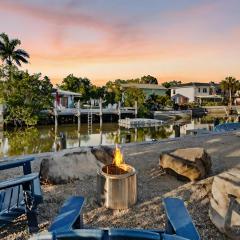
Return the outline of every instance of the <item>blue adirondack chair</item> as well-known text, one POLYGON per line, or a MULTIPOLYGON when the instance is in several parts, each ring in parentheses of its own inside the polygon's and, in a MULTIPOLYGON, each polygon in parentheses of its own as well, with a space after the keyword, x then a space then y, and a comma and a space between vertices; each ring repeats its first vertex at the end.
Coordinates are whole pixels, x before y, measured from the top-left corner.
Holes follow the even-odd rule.
POLYGON ((182 200, 175 198, 168 198, 164 199, 164 204, 167 215, 167 230, 145 229, 81 229, 83 225, 81 214, 82 207, 84 203, 84 198, 80 196, 75 197, 70 197, 64 204, 59 213, 49 228, 47 233, 35 235, 31 240, 65 240, 69 239, 80 240, 82 239, 87 240, 127 240, 125 239, 146 240, 200 240, 199 235, 186 209, 182 200))
POLYGON ((1 227, 11 222, 15 219, 21 215, 26 213, 30 232, 34 232, 38 231, 38 225, 37 221, 36 208, 39 203, 43 200, 41 191, 39 178, 38 173, 31 173, 31 162, 35 158, 27 158, 23 159, 19 159, 4 161, 0 161, 0 171, 6 170, 12 168, 18 167, 22 167, 24 175, 11 179, 0 181, 0 227, 1 227))

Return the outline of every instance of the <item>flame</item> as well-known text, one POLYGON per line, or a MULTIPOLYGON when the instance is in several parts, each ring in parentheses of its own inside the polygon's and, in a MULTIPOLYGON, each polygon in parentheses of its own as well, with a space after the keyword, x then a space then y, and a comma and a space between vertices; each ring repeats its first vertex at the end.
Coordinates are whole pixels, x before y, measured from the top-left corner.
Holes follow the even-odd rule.
POLYGON ((125 163, 124 162, 123 156, 119 147, 116 145, 115 153, 114 155, 113 164, 114 164, 119 167, 120 166, 125 163))

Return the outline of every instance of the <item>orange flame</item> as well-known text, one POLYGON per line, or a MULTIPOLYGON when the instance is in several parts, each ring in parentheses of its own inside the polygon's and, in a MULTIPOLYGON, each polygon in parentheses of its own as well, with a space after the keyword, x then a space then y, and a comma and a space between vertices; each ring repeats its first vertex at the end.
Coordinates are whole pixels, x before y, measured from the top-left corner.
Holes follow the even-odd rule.
POLYGON ((113 164, 114 164, 119 167, 120 166, 123 164, 124 164, 124 159, 120 149, 116 144, 115 154, 114 155, 113 164))

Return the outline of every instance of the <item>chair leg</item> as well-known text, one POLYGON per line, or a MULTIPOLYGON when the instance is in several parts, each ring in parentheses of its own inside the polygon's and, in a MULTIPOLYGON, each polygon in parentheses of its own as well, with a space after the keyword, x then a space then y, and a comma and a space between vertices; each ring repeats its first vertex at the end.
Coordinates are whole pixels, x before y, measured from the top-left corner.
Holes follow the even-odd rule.
POLYGON ((29 231, 31 233, 35 233, 39 231, 37 216, 36 209, 36 204, 31 190, 30 183, 25 183, 27 184, 23 184, 24 202, 25 202, 27 219, 28 223, 29 231))
POLYGON ((175 232, 173 228, 173 227, 168 219, 167 219, 166 223, 165 226, 166 224, 165 228, 166 230, 165 231, 166 233, 171 235, 174 234, 175 234, 175 232))

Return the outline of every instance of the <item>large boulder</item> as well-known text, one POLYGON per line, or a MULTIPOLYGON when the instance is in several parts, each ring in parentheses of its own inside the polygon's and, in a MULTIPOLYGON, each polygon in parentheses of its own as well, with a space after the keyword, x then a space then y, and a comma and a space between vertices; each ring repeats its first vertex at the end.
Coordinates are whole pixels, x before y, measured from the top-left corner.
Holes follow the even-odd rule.
POLYGON ((93 147, 92 146, 91 151, 97 159, 97 160, 101 162, 105 165, 111 164, 113 162, 114 154, 114 149, 106 146, 99 146, 97 147, 93 147))
POLYGON ((88 176, 96 176, 98 170, 104 165, 111 161, 112 162, 111 152, 111 148, 105 147, 89 148, 85 147, 87 148, 69 149, 54 153, 51 157, 43 159, 41 163, 40 170, 40 177, 42 181, 44 181, 55 184, 59 184, 69 182, 73 180, 79 179, 83 179, 88 176))
POLYGON ((233 239, 240 240, 240 167, 238 167, 225 172, 219 175, 215 176, 213 181, 212 188, 212 196, 210 200, 210 204, 209 215, 211 220, 218 229, 229 237, 233 239))
POLYGON ((187 148, 183 149, 179 149, 162 153, 160 156, 160 166, 164 169, 169 173, 175 175, 176 175, 181 178, 188 179, 192 181, 194 181, 202 179, 206 177, 209 173, 211 169, 211 159, 208 153, 202 148, 187 148))

